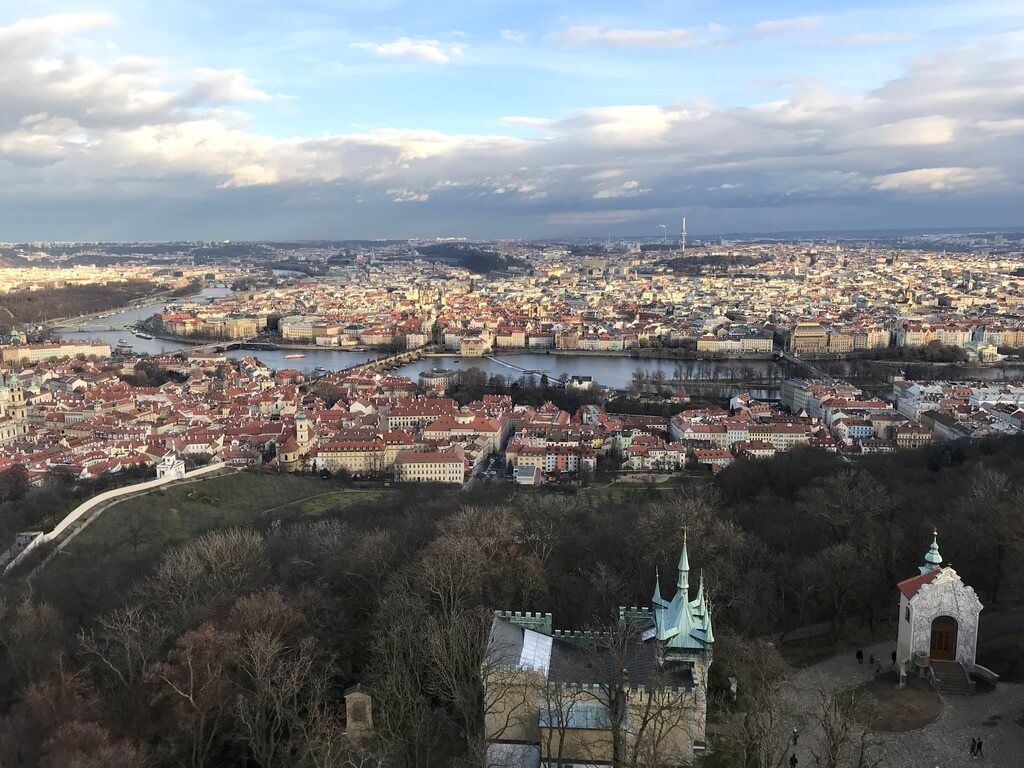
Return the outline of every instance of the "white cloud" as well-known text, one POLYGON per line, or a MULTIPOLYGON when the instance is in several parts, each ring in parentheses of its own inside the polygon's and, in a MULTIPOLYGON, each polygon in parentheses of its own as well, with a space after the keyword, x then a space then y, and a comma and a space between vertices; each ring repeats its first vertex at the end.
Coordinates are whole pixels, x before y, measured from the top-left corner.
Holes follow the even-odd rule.
POLYGON ((784 36, 792 34, 813 31, 822 25, 825 17, 818 15, 807 15, 798 17, 766 20, 759 22, 749 29, 748 34, 755 37, 767 37, 784 36))
POLYGON ((596 26, 573 26, 566 30, 559 38, 561 42, 573 45, 583 45, 622 48, 671 48, 696 46, 702 43, 700 38, 693 30, 676 28, 662 29, 608 28, 596 26))
POLYGON ((983 169, 963 167, 935 167, 931 168, 921 168, 878 176, 874 180, 874 187, 879 190, 908 191, 948 191, 973 187, 993 181, 997 175, 990 169, 983 169))
POLYGON ((563 117, 519 115, 502 119, 506 125, 538 127, 524 139, 503 131, 481 134, 381 128, 286 138, 253 130, 238 104, 270 97, 241 70, 192 69, 130 55, 108 60, 61 54, 75 43, 62 36, 88 34, 95 20, 0 27, 0 120, 0 217, 11 201, 30 200, 43 210, 48 199, 99 201, 115 198, 192 200, 221 195, 241 195, 258 186, 260 200, 294 199, 304 191, 343 207, 360 198, 367 215, 398 202, 409 203, 399 220, 444 213, 435 220, 512 220, 521 209, 553 226, 596 226, 648 221, 654 210, 682 205, 693 195, 711 207, 744 209, 815 205, 828 198, 852 207, 942 192, 1013 196, 1024 182, 1024 58, 990 46, 918 60, 903 76, 869 92, 835 92, 818 83, 800 83, 785 99, 744 106, 718 106, 702 99, 671 104, 623 104, 580 109, 563 117), (621 200, 622 211, 600 211, 611 200, 621 200))
POLYGON ((184 100, 190 103, 225 103, 255 101, 269 101, 271 97, 256 87, 244 73, 237 69, 219 70, 207 68, 196 68, 190 74, 191 86, 184 100))
POLYGON ((602 170, 589 174, 584 177, 589 180, 605 180, 619 177, 625 174, 625 169, 605 169, 607 170, 602 170))
POLYGON ((383 43, 354 43, 353 47, 370 51, 382 57, 405 58, 439 64, 445 64, 464 56, 464 47, 458 44, 448 43, 433 39, 421 39, 406 37, 400 37, 392 41, 383 43))
POLYGON ((415 202, 426 202, 429 198, 429 194, 425 192, 418 192, 414 190, 406 189, 390 189, 386 192, 391 198, 392 202, 400 203, 415 202))
POLYGON ((602 199, 623 198, 636 197, 651 191, 649 188, 642 188, 639 182, 635 180, 630 180, 614 187, 606 187, 599 190, 593 195, 593 199, 602 199))
POLYGON ((839 137, 834 146, 847 148, 858 147, 913 147, 936 146, 952 143, 956 137, 958 121, 941 115, 929 115, 870 127, 839 137))
POLYGON ((518 44, 526 42, 528 38, 528 34, 522 31, 513 29, 504 29, 500 31, 500 37, 505 41, 518 44))

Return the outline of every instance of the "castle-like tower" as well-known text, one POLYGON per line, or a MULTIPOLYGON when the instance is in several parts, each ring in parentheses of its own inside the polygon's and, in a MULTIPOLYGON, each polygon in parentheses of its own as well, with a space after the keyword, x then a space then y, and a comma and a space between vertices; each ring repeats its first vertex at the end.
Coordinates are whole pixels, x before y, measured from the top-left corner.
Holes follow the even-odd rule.
POLYGON ((667 601, 661 596, 660 581, 657 574, 654 594, 652 598, 652 609, 658 641, 662 643, 662 653, 665 662, 682 661, 698 667, 702 676, 706 674, 712 660, 714 639, 712 622, 705 595, 703 574, 700 575, 696 599, 689 600, 689 561, 685 533, 683 545, 678 563, 676 593, 671 601, 667 601))
POLYGON ((714 634, 702 576, 695 599, 691 599, 689 557, 685 536, 678 564, 675 596, 664 599, 657 573, 651 607, 620 607, 618 628, 608 632, 553 630, 551 614, 498 611, 492 623, 487 662, 482 670, 485 688, 495 705, 485 714, 491 765, 545 765, 551 759, 589 765, 614 765, 617 750, 635 750, 657 756, 660 765, 689 765, 704 745, 708 674, 713 656, 714 634))

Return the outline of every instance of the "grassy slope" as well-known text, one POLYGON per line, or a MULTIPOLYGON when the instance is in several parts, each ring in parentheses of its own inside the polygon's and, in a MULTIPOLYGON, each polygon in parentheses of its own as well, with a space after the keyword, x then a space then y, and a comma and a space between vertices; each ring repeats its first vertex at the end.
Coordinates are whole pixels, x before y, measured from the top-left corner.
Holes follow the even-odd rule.
POLYGON ((215 477, 196 483, 177 485, 143 496, 133 497, 106 510, 76 537, 32 581, 37 595, 58 605, 68 616, 75 617, 122 602, 124 594, 133 582, 150 570, 167 549, 212 530, 234 526, 255 526, 264 528, 276 519, 287 523, 305 517, 318 517, 363 502, 379 499, 382 491, 344 491, 335 484, 314 478, 254 473, 239 473, 215 477))

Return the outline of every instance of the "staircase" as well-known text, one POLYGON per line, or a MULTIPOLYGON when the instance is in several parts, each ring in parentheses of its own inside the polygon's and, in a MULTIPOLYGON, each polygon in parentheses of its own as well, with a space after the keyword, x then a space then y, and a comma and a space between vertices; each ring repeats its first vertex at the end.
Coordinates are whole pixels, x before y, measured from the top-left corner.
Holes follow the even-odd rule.
POLYGON ((963 667, 960 663, 952 661, 943 661, 931 660, 931 666, 934 677, 934 683, 936 688, 940 693, 950 695, 971 695, 974 691, 974 686, 963 667))

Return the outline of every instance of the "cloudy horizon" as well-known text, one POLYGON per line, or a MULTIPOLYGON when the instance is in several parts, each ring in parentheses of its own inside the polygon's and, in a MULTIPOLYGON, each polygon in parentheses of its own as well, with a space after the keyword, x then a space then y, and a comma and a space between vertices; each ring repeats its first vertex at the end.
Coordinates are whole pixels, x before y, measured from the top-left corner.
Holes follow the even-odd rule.
POLYGON ((907 3, 892 11, 858 3, 782 2, 771 16, 753 3, 678 8, 638 1, 624 14, 612 3, 405 3, 400 0, 293 3, 169 0, 155 10, 136 0, 29 3, 0 12, 0 240, 335 239, 450 236, 534 238, 674 233, 685 211, 691 234, 917 228, 1019 226, 1024 178, 1024 7, 1007 3, 907 3))

